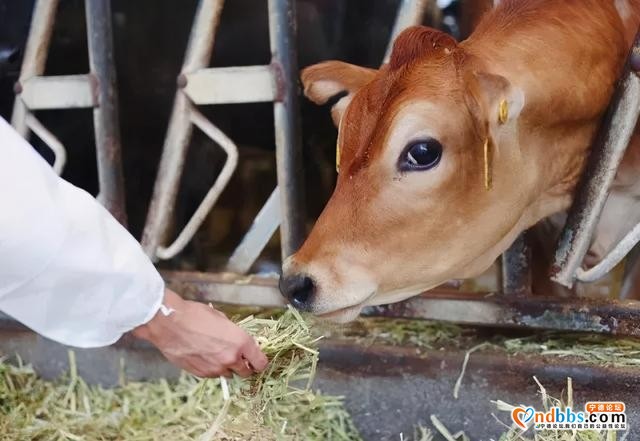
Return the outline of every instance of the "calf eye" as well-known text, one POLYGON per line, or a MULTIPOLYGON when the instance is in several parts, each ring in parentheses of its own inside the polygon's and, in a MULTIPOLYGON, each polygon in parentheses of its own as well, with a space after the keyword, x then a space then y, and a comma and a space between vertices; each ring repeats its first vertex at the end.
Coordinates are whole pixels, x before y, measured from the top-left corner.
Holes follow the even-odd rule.
POLYGON ((433 168, 439 163, 442 156, 442 146, 439 141, 431 138, 423 140, 415 141, 408 144, 401 156, 399 162, 399 167, 401 171, 421 170, 427 170, 433 168))

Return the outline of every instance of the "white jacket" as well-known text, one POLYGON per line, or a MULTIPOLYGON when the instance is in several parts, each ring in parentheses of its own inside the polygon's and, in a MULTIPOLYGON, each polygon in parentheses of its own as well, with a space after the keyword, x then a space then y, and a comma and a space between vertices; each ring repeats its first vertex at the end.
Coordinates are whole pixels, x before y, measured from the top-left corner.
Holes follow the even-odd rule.
POLYGON ((0 310, 42 335, 64 344, 80 347, 94 347, 108 345, 118 340, 122 334, 150 320, 160 308, 164 290, 163 280, 137 242, 91 195, 60 178, 27 142, 0 117, 0 310))

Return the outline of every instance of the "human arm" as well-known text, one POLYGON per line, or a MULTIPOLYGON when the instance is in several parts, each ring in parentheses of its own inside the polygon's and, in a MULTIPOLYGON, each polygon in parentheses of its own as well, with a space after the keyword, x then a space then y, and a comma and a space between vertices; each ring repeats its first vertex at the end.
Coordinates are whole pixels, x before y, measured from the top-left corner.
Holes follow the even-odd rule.
MULTIPOLYGON (((265 366, 267 360, 255 354, 255 342, 227 319, 210 312, 207 316, 200 311, 205 306, 182 300, 173 293, 165 293, 164 282, 137 242, 92 196, 55 175, 49 165, 0 117, 0 310, 48 338, 71 346, 82 347, 106 346, 118 340, 124 333, 135 329, 135 334, 152 342, 173 361, 182 367, 200 366, 194 374, 217 375, 218 371, 210 366, 220 366, 220 374, 226 373, 248 356, 256 371, 265 366), (183 343, 189 340, 200 341, 215 337, 219 341, 226 342, 226 349, 212 350, 210 342, 202 343, 203 349, 199 352, 193 346, 187 351, 183 343), (165 316, 158 312, 165 299, 178 305, 175 315, 165 316), (203 361, 209 365, 205 370, 199 364, 203 361), (182 353, 176 350, 182 344, 182 353)), ((239 373, 248 373, 238 366, 239 373)))

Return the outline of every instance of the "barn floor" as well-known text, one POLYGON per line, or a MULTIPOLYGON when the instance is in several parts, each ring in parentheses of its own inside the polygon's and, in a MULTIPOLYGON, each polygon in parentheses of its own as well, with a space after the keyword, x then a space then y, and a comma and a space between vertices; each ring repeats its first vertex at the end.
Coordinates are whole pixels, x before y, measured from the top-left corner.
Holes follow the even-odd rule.
MULTIPOLYGON (((496 439, 505 429, 493 418, 492 413, 506 422, 510 416, 497 411, 491 400, 499 399, 512 404, 538 405, 540 401, 533 378, 534 374, 553 396, 560 397, 567 378, 572 376, 575 401, 614 399, 626 402, 631 431, 626 440, 640 439, 640 426, 636 422, 640 420, 640 376, 637 368, 620 368, 593 366, 577 360, 529 355, 510 356, 500 351, 482 351, 472 354, 460 390, 459 400, 454 399, 453 392, 466 352, 465 348, 430 349, 384 344, 365 345, 342 339, 330 338, 323 342, 316 386, 326 393, 345 396, 347 407, 365 440, 400 440, 400 434, 411 435, 416 425, 431 427, 430 416, 435 415, 454 433, 462 429, 474 441, 496 439)), ((165 362, 155 350, 145 345, 124 341, 114 347, 75 351, 79 373, 90 383, 116 384, 123 369, 130 379, 176 377, 177 371, 165 362)), ((67 369, 67 348, 44 339, 12 323, 0 321, 0 353, 8 355, 18 353, 25 361, 33 364, 41 375, 52 379, 67 369)))

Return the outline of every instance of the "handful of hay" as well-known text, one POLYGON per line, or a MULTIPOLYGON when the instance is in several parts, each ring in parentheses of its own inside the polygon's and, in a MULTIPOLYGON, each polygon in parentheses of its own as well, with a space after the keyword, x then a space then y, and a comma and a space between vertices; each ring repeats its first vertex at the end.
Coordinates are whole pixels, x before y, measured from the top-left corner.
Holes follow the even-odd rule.
POLYGON ((132 382, 113 389, 89 386, 77 375, 73 353, 70 352, 70 377, 68 382, 48 382, 38 379, 31 367, 0 362, 0 440, 170 440, 174 441, 245 440, 360 440, 359 436, 343 406, 341 397, 325 396, 310 390, 318 359, 317 340, 295 310, 289 309, 277 319, 249 317, 238 323, 254 336, 271 362, 266 371, 249 379, 234 378, 230 381, 217 379, 201 380, 184 373, 174 385, 163 379, 155 382, 132 382))

